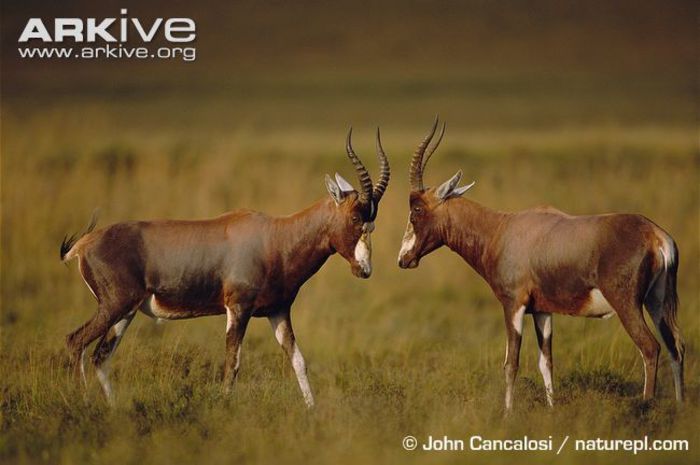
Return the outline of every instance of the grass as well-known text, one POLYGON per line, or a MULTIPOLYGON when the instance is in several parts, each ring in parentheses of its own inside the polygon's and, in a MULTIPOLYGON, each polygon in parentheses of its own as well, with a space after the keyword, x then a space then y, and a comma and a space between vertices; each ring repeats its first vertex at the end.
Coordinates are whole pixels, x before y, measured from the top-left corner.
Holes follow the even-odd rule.
MULTIPOLYGON (((242 205, 280 215, 293 211, 324 195, 322 174, 336 170, 352 178, 341 148, 344 127, 275 129, 263 123, 202 139, 207 128, 195 121, 190 132, 148 125, 150 114, 126 122, 98 103, 73 105, 58 103, 50 111, 14 117, 12 106, 3 128, 10 136, 3 161, 3 349, 0 356, 0 376, 3 380, 0 455, 4 461, 27 463, 123 462, 170 463, 175 460, 218 462, 244 461, 285 463, 343 461, 385 462, 464 461, 465 453, 406 453, 399 444, 404 435, 514 437, 637 438, 645 434, 661 438, 697 439, 698 366, 696 349, 700 334, 698 315, 698 158, 692 145, 692 132, 685 126, 575 127, 551 129, 513 127, 474 134, 456 122, 426 175, 433 184, 460 168, 479 182, 471 197, 495 208, 516 209, 549 202, 570 212, 635 211, 648 215, 671 232, 681 249, 680 318, 687 342, 688 405, 679 410, 672 400, 671 372, 662 358, 658 399, 648 404, 640 400, 643 376, 638 352, 617 322, 555 317, 555 373, 557 409, 548 411, 536 363, 535 338, 527 325, 514 417, 502 419, 502 355, 504 335, 501 311, 485 285, 454 254, 440 249, 415 271, 399 271, 394 262, 405 221, 408 154, 425 128, 389 122, 384 139, 395 173, 381 208, 375 236, 375 275, 368 281, 355 280, 341 258, 335 257, 302 289, 293 311, 296 331, 307 360, 319 408, 306 412, 291 369, 264 321, 254 321, 245 340, 241 375, 234 395, 227 399, 220 393, 224 321, 218 317, 157 325, 143 316, 135 320, 115 358, 113 375, 118 401, 115 409, 108 409, 93 375, 86 395, 68 378, 62 337, 88 318, 95 305, 74 268, 59 264, 56 250, 63 234, 82 228, 94 206, 102 207, 101 224, 130 218, 207 217, 242 205)), ((592 454, 567 450, 557 461, 618 462, 621 453, 592 454)), ((668 459, 691 462, 698 456, 688 453, 646 453, 635 458, 643 464, 668 459)), ((357 132, 357 149, 371 165, 371 129, 363 125, 357 132)), ((513 453, 468 453, 472 462, 511 461, 513 453)), ((140 103, 121 104, 132 113, 139 114, 140 103)), ((536 454, 527 457, 554 460, 552 455, 536 454)))
MULTIPOLYGON (((596 8, 587 6, 582 27, 562 24, 553 41, 539 15, 524 24, 513 10, 486 6, 503 31, 505 43, 484 41, 494 35, 488 23, 454 6, 443 10, 419 2, 389 21, 395 10, 387 6, 359 26, 328 27, 322 7, 292 42, 285 32, 271 26, 268 43, 235 42, 230 63, 223 64, 221 38, 202 34, 203 65, 170 79, 167 67, 149 66, 146 75, 126 67, 57 67, 52 79, 27 65, 3 75, 2 130, 2 311, 0 315, 0 462, 5 463, 318 463, 620 463, 698 463, 700 284, 700 188, 695 96, 688 59, 691 54, 685 22, 667 34, 646 34, 664 30, 674 17, 673 8, 654 15, 641 9, 625 28, 622 14, 591 36, 588 24, 596 22, 596 8), (314 411, 306 411, 292 370, 265 321, 253 320, 244 341, 241 372, 233 396, 221 394, 225 323, 222 316, 158 324, 139 314, 114 358, 112 378, 117 398, 116 407, 108 408, 91 369, 87 392, 69 378, 63 337, 90 317, 96 305, 73 264, 64 267, 57 258, 62 237, 85 226, 94 207, 101 207, 100 225, 129 219, 210 217, 241 206, 280 215, 296 211, 325 195, 323 174, 337 172, 354 179, 343 149, 345 131, 353 124, 355 148, 375 173, 373 130, 379 124, 394 173, 381 205, 374 235, 374 275, 367 281, 355 279, 343 259, 335 255, 301 291, 291 314, 318 404, 314 411), (426 172, 427 184, 442 182, 460 168, 478 184, 467 195, 492 208, 510 211, 548 203, 575 215, 619 211, 643 213, 669 231, 680 247, 679 319, 687 344, 686 380, 688 401, 681 409, 675 404, 667 355, 661 358, 657 400, 642 402, 643 369, 639 353, 616 319, 603 321, 554 316, 555 410, 546 408, 532 323, 526 323, 513 415, 503 419, 503 316, 487 285, 453 253, 439 249, 412 271, 399 270, 395 263, 406 219, 408 158, 438 110, 449 125, 445 141, 426 172), (405 452, 400 442, 408 433, 422 440, 429 436, 516 438, 590 439, 665 438, 690 440, 690 452, 574 452, 571 441, 562 454, 499 452, 405 452), (416 42, 408 18, 413 10, 425 15, 426 33, 416 51, 421 66, 404 57, 416 42), (393 43, 389 51, 372 43, 373 31, 393 43), (328 50, 309 46, 331 34, 328 50), (451 36, 462 27, 470 41, 451 36), (506 66, 495 66, 504 49, 506 66), (557 45, 532 57, 549 42, 557 45)), ((243 37, 262 37, 255 26, 265 17, 274 26, 287 21, 285 14, 245 9, 250 15, 234 15, 243 37)), ((359 9, 332 13, 353 19, 359 9)))

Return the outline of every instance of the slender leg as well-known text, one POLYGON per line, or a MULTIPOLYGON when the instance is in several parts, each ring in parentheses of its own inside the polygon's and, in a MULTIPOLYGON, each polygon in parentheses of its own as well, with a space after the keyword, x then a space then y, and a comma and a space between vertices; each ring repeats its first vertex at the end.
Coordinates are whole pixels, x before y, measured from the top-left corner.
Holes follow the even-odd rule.
POLYGON ((226 305, 227 318, 226 337, 226 354, 224 366, 224 393, 230 393, 237 376, 240 365, 240 356, 241 346, 250 317, 250 312, 245 309, 239 304, 226 305))
POLYGON ((526 306, 524 305, 513 311, 505 310, 505 322, 507 335, 506 358, 504 367, 506 383, 505 404, 505 409, 507 413, 512 410, 514 385, 518 370, 519 364, 519 357, 522 334, 523 320, 526 306))
POLYGON ((96 368, 96 373, 106 397, 111 406, 113 403, 113 397, 111 385, 109 379, 109 363, 121 340, 125 332, 135 315, 136 311, 133 311, 113 325, 110 331, 104 334, 96 346, 92 357, 93 363, 96 368))
POLYGON ((647 301, 646 305, 651 315, 658 334, 663 342, 669 354, 674 381, 675 395, 677 401, 682 402, 684 397, 683 364, 683 360, 684 344, 668 323, 658 311, 653 302, 647 301))
MULTIPOLYGON (((663 342, 670 356, 671 362, 671 366, 674 379, 675 395, 677 401, 682 403, 684 396, 683 366, 685 346, 681 335, 674 318, 670 317, 665 308, 671 300, 670 305, 675 305, 674 298, 667 295, 667 272, 662 272, 651 289, 645 301, 646 307, 653 321, 659 336, 663 342)), ((675 289, 671 289, 670 292, 675 293, 675 289)))
POLYGON ((671 361, 671 365, 674 381, 675 395, 677 402, 683 402, 684 398, 684 361, 685 345, 680 334, 675 325, 670 325, 665 317, 658 321, 654 321, 658 332, 664 342, 666 348, 670 355, 671 361))
POLYGON ((314 398, 308 380, 306 367, 304 358, 296 342, 292 327, 289 310, 269 318, 269 320, 278 342, 290 359, 306 404, 311 409, 314 405, 314 398))
POLYGON ((533 316, 539 349, 539 357, 538 364, 543 380, 545 386, 547 402, 550 407, 553 407, 553 388, 552 373, 553 369, 552 352, 552 317, 551 313, 534 313, 533 316))
POLYGON ((616 310, 622 324, 625 329, 637 346, 642 356, 644 362, 645 374, 644 392, 643 397, 646 400, 653 398, 655 394, 655 389, 660 346, 647 326, 642 313, 642 309, 633 303, 621 301, 620 299, 614 300, 605 296, 616 310))
POLYGON ((86 385, 86 380, 84 366, 84 355, 86 347, 96 339, 107 332, 110 326, 110 316, 109 312, 100 307, 95 315, 91 319, 66 337, 66 343, 74 370, 75 375, 77 379, 82 379, 86 385))
POLYGON ((80 353, 79 367, 80 375, 81 378, 83 383, 83 387, 87 390, 87 380, 85 370, 85 354, 87 349, 83 348, 80 353))

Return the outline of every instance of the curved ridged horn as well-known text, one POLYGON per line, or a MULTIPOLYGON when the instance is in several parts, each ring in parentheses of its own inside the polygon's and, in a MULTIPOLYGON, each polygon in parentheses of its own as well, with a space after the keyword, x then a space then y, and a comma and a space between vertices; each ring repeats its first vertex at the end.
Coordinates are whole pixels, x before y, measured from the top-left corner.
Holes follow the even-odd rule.
POLYGON ((423 168, 423 158, 425 151, 433 137, 436 131, 438 125, 439 117, 436 115, 435 121, 431 130, 418 147, 413 156, 410 167, 410 175, 409 177, 411 189, 421 191, 424 189, 422 172, 423 168))
POLYGON ((360 188, 359 199, 361 203, 368 204, 371 202, 372 198, 373 183, 367 170, 353 150, 351 143, 352 128, 351 126, 348 133, 346 143, 346 148, 347 154, 355 169, 360 183, 360 188))
POLYGON ((387 188, 390 176, 390 168, 387 157, 381 144, 380 134, 380 130, 378 126, 377 130, 376 143, 376 149, 377 155, 380 165, 380 174, 378 182, 374 186, 372 197, 374 202, 378 204, 386 189, 387 188))
POLYGON ((425 155, 421 170, 421 181, 424 175, 425 169, 427 165, 429 160, 440 144, 442 140, 445 133, 446 128, 446 124, 444 121, 441 130, 436 141, 432 147, 429 147, 425 155))

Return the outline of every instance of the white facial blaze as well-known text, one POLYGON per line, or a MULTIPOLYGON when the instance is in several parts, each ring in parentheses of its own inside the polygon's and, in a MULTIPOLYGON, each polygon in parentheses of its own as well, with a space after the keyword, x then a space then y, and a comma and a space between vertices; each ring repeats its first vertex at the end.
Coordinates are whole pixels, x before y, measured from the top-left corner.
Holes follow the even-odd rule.
POLYGON ((374 228, 374 223, 365 223, 363 227, 363 233, 356 245, 354 253, 354 258, 362 269, 365 274, 369 276, 372 270, 371 263, 371 240, 370 235, 374 228))
POLYGON ((415 233, 411 222, 409 221, 404 235, 401 248, 399 254, 399 261, 406 254, 412 250, 415 245, 416 239, 415 233))

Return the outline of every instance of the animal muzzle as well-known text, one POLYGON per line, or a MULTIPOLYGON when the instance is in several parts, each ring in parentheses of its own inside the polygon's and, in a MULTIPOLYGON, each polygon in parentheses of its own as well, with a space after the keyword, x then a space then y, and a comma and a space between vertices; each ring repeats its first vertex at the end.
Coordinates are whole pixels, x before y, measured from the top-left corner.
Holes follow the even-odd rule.
POLYGON ((372 272, 371 257, 371 232, 373 231, 374 227, 373 223, 366 223, 363 227, 363 233, 356 245, 354 253, 355 262, 352 267, 353 274, 358 277, 364 279, 369 278, 372 272))
POLYGON ((415 268, 418 266, 418 262, 419 262, 418 258, 414 256, 410 257, 407 255, 403 255, 405 256, 400 256, 398 262, 398 266, 403 269, 410 269, 415 268))

